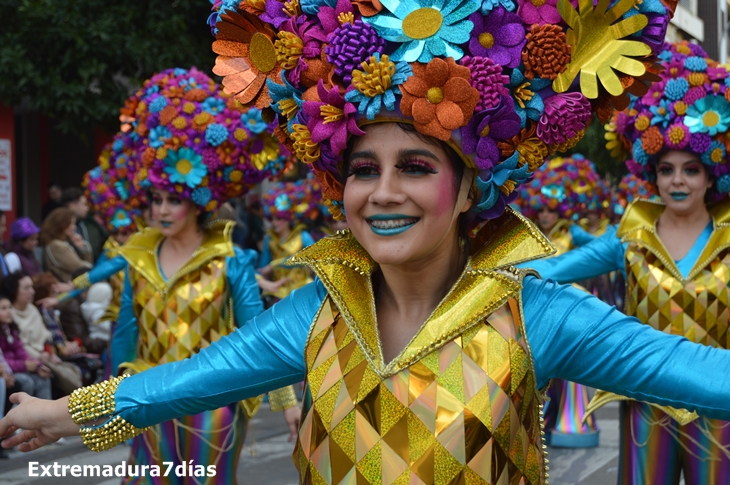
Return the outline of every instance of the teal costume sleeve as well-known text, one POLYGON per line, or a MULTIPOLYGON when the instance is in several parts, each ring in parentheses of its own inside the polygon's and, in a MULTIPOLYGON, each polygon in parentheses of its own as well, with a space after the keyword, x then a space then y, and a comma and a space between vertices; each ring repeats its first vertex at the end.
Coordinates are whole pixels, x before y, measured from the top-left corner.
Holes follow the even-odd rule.
MULTIPOLYGON (((101 281, 105 281, 115 274, 125 269, 127 264, 125 259, 120 255, 110 259, 104 251, 92 269, 88 271, 87 276, 89 279, 89 284, 92 285, 101 281)), ((64 295, 62 302, 70 298, 74 298, 84 292, 88 288, 77 288, 64 295)))
POLYGON ((595 239, 595 236, 591 234, 576 224, 572 224, 570 228, 571 237, 573 245, 577 247, 583 246, 595 239))
POLYGON ((136 354, 139 332, 135 315, 133 309, 133 294, 131 285, 129 281, 128 266, 125 270, 124 286, 120 306, 120 310, 115 331, 114 331, 111 345, 112 375, 116 375, 117 370, 120 364, 132 361, 136 358, 136 354))
POLYGON ((254 317, 262 313, 264 309, 263 303, 261 299, 258 285, 255 278, 254 266, 256 262, 257 256, 256 252, 252 250, 242 250, 235 247, 235 256, 227 258, 227 270, 226 275, 231 291, 231 295, 236 326, 239 327, 254 317))
POLYGON ((528 276, 524 280, 522 295, 526 335, 532 351, 539 389, 545 388, 551 378, 561 378, 644 401, 691 410, 711 418, 730 420, 730 351, 693 343, 683 337, 662 333, 627 316, 591 295, 571 287, 528 276))
POLYGON ((592 278, 617 270, 625 272, 624 263, 625 246, 616 235, 615 231, 608 231, 602 236, 593 240, 584 246, 572 250, 559 256, 524 263, 517 266, 527 269, 533 269, 539 273, 543 279, 552 279, 563 284, 577 282, 592 278))
POLYGON ((193 415, 302 381, 305 377, 304 347, 310 327, 326 295, 326 291, 319 280, 297 290, 265 312, 249 321, 232 333, 222 338, 188 359, 155 367, 122 381, 115 394, 116 408, 115 413, 137 427, 144 427, 180 416, 193 415))
POLYGON ((264 238, 262 245, 262 251, 260 255, 258 263, 257 268, 262 268, 270 264, 272 260, 272 256, 270 248, 270 244, 271 240, 269 235, 267 234, 264 238))
POLYGON ((302 231, 301 235, 303 247, 307 247, 315 243, 314 239, 308 231, 302 231))

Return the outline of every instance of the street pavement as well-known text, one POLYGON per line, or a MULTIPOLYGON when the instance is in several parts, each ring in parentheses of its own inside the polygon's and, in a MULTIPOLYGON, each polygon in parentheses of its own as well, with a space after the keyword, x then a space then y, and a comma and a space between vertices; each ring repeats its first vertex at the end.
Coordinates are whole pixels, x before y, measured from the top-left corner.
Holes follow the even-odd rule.
MULTIPOLYGON (((246 447, 241 457, 237 475, 238 485, 297 485, 297 475, 291 459, 293 444, 287 442, 286 426, 280 413, 272 413, 264 407, 255 417, 249 428, 246 447)), ((618 461, 618 404, 612 403, 598 411, 598 423, 601 430, 599 448, 575 450, 549 448, 550 485, 615 485, 616 481, 618 461)), ((24 484, 45 485, 117 485, 120 480, 116 478, 38 477, 29 477, 28 462, 37 462, 47 465, 54 463, 73 465, 84 464, 117 465, 128 458, 129 447, 123 446, 101 453, 90 452, 80 442, 80 438, 67 438, 67 443, 62 445, 55 444, 28 454, 10 451, 11 459, 0 461, 0 485, 19 485, 24 484)))

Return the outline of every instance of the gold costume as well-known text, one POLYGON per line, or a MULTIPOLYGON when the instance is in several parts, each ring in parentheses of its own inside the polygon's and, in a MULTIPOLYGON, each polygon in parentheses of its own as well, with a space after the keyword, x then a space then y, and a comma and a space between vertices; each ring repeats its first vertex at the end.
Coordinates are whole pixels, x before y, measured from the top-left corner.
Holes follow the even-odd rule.
POLYGON ((287 267, 285 264, 290 257, 304 248, 304 243, 302 237, 302 232, 306 230, 304 225, 300 224, 293 228, 289 235, 283 241, 272 231, 268 231, 269 243, 269 249, 272 260, 269 264, 272 266, 272 281, 277 281, 287 277, 291 280, 284 285, 275 293, 264 292, 263 295, 270 295, 280 299, 284 298, 292 291, 301 287, 313 281, 312 277, 307 269, 303 267, 287 267))

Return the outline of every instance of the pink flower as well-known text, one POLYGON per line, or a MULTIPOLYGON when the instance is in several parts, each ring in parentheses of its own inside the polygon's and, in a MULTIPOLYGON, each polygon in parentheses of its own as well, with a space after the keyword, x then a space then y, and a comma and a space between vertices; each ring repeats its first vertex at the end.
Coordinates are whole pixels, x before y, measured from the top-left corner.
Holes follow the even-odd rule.
POLYGON ((518 0, 519 6, 517 13, 523 20, 526 25, 539 24, 539 25, 548 24, 557 24, 562 20, 556 6, 558 0, 518 0))
POLYGON ((317 144, 329 139, 333 152, 338 155, 346 148, 348 133, 362 137, 366 133, 358 128, 356 121, 357 108, 351 103, 347 103, 336 85, 328 92, 320 78, 317 88, 317 92, 321 102, 311 101, 304 101, 303 110, 309 116, 307 127, 311 133, 311 140, 317 144))

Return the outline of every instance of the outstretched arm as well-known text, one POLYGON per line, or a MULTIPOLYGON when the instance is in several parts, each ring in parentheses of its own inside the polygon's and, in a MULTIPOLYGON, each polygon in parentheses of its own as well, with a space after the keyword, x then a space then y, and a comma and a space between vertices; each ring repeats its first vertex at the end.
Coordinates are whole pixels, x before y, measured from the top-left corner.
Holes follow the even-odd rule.
POLYGON ((564 284, 577 282, 592 278, 617 270, 623 270, 624 246, 616 236, 614 231, 609 231, 602 236, 594 239, 585 245, 558 256, 524 263, 518 266, 525 269, 535 269, 544 279, 552 279, 564 284))
POLYGON ((689 410, 717 419, 730 420, 730 351, 693 343, 683 337, 665 334, 626 316, 593 296, 569 286, 563 286, 529 276, 524 279, 523 296, 526 333, 532 350, 539 388, 543 388, 551 378, 562 378, 643 401, 689 410))
MULTIPOLYGON (((106 402, 98 397, 83 402, 82 408, 89 410, 83 415, 102 419, 103 425, 82 430, 85 436, 107 432, 98 450, 115 445, 129 437, 129 433, 140 433, 145 427, 181 416, 197 414, 205 410, 213 409, 300 381, 305 377, 304 348, 310 326, 327 293, 319 280, 291 293, 292 294, 229 335, 222 338, 189 359, 158 366, 122 380, 106 402), (116 433, 104 429, 104 425, 117 427, 121 432, 116 433)), ((68 408, 68 398, 55 401, 44 401, 16 393, 14 403, 20 398, 24 403, 11 411, 0 423, 0 436, 7 436, 10 429, 21 428, 27 430, 2 442, 6 448, 24 443, 19 449, 25 451, 38 448, 61 437, 77 433, 80 427, 72 421, 68 408)), ((83 393, 84 388, 74 393, 83 393)))
POLYGON ((257 256, 256 252, 252 250, 243 250, 235 248, 235 256, 227 259, 227 277, 231 290, 231 297, 233 301, 233 308, 235 323, 238 328, 249 320, 261 314, 264 310, 256 278, 255 267, 257 256))

